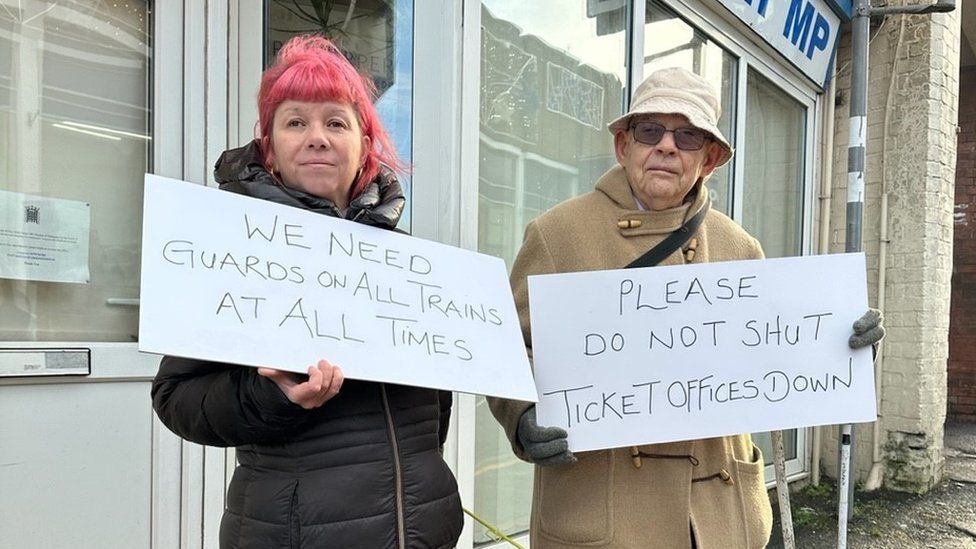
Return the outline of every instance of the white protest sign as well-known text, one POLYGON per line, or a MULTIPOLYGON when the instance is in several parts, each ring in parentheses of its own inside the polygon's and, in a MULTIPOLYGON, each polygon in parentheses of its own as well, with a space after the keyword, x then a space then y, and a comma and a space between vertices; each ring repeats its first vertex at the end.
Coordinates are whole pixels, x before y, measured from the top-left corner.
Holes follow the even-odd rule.
POLYGON ((261 200, 147 174, 145 193, 139 347, 141 351, 302 372, 322 357, 340 366, 347 377, 535 401, 536 393, 502 259, 261 200))
POLYGON ((847 344, 853 322, 867 310, 864 254, 844 254, 535 276, 528 277, 535 376, 539 393, 538 422, 568 429, 571 450, 578 451, 829 424, 867 422, 877 419, 871 349, 850 350, 847 344))

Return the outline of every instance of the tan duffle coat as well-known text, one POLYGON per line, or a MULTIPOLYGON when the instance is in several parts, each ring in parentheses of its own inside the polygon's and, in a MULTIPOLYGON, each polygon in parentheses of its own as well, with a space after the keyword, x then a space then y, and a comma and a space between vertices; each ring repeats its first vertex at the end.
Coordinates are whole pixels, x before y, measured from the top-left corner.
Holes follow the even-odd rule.
MULTIPOLYGON (((570 466, 536 467, 531 522, 532 549, 557 549, 585 547, 686 549, 692 547, 692 530, 698 549, 729 549, 765 547, 771 531, 772 513, 764 482, 762 454, 747 435, 640 446, 640 468, 628 448, 577 453, 578 462, 570 466)), ((644 253, 703 208, 710 207, 705 187, 699 184, 691 195, 692 200, 674 209, 653 212, 639 210, 623 169, 615 166, 599 179, 594 191, 559 204, 528 225, 523 245, 514 264, 511 281, 525 341, 531 357, 527 275, 621 268, 644 253)), ((694 236, 698 243, 690 263, 699 263, 763 258, 759 242, 721 212, 711 210, 694 236)), ((490 409, 503 426, 517 456, 526 458, 515 436, 518 420, 531 403, 489 398, 490 409)), ((685 263, 690 254, 677 251, 660 264, 671 265, 685 263)))

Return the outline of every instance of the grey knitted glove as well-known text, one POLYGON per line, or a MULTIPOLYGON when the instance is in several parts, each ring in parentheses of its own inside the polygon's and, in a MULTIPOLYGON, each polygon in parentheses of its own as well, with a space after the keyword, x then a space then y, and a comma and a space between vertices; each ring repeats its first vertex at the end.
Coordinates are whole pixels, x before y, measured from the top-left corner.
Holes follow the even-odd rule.
POLYGON ((853 329, 854 333, 849 339, 849 348, 855 349, 876 344, 885 336, 885 330, 882 324, 883 320, 881 312, 877 309, 869 308, 867 312, 853 324, 853 329))
POLYGON ((568 448, 567 432, 559 427, 539 427, 536 418, 536 409, 534 405, 524 412, 519 420, 516 435, 519 442, 532 462, 540 466, 552 466, 576 463, 577 459, 568 448))

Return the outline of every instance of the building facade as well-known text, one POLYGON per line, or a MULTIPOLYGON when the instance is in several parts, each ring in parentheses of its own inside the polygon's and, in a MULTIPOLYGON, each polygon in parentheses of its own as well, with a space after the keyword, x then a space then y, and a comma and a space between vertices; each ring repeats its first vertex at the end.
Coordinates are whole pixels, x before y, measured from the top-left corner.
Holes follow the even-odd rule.
MULTIPOLYGON (((888 333, 876 363, 879 392, 879 422, 855 428, 855 470, 868 489, 883 486, 910 491, 924 492, 938 483, 943 474, 942 440, 945 420, 949 314, 952 259, 957 107, 959 102, 960 12, 946 15, 891 17, 872 26, 868 108, 867 174, 862 245, 868 259, 869 301, 884 311, 888 333)), ((844 196, 846 185, 847 111, 850 75, 841 73, 837 79, 837 103, 842 105, 835 120, 833 156, 832 196, 844 196)), ((832 251, 844 250, 844 200, 832 202, 828 248, 832 251)), ((836 454, 837 431, 828 429, 824 451, 827 456, 836 454)), ((844 39, 838 54, 837 67, 844 67, 850 58, 850 40, 844 39)), ((837 472, 835 460, 823 460, 824 469, 832 476, 837 472)))
MULTIPOLYGON (((72 212, 59 228, 71 254, 56 267, 0 272, 0 465, 0 503, 0 546, 151 547, 215 547, 226 484, 233 469, 234 451, 193 445, 170 434, 153 415, 147 391, 159 358, 137 352, 142 182, 148 172, 213 186, 212 165, 222 151, 253 139, 259 74, 292 33, 327 32, 382 92, 377 106, 400 151, 413 165, 404 226, 417 236, 498 256, 511 265, 527 222, 562 200, 589 191, 599 175, 616 162, 606 123, 623 112, 636 84, 655 68, 678 64, 705 76, 721 92, 724 111, 719 125, 737 149, 735 160, 709 179, 712 203, 760 239, 769 258, 830 253, 844 250, 850 65, 849 2, 810 0, 645 0, 364 0, 345 2, 262 0, 24 2, 0 9, 0 211, 21 215, 25 203, 42 199, 31 213, 72 212), (760 20, 786 21, 785 40, 756 32, 760 20)), ((961 106, 958 169, 956 155, 958 97, 974 84, 966 0, 950 14, 888 17, 872 26, 863 248, 868 260, 869 302, 884 310, 889 335, 878 356, 879 422, 856 426, 854 471, 866 486, 925 492, 943 475, 942 436, 946 413, 971 421, 976 387, 972 338, 973 238, 972 105, 961 106)), ((458 478, 465 507, 510 536, 526 540, 533 468, 515 459, 481 397, 458 394, 445 456, 458 478)), ((835 426, 787 432, 788 476, 795 482, 837 473, 835 426)), ((460 547, 502 547, 490 530, 469 519, 460 547)), ((768 434, 756 433, 757 442, 768 449, 768 434)))

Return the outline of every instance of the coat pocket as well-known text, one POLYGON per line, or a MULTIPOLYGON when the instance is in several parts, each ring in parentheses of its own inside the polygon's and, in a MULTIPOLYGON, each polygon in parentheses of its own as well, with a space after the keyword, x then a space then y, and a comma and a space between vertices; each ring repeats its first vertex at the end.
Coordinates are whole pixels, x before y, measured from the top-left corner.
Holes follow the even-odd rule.
POLYGON ((612 485, 613 463, 610 451, 577 453, 578 462, 572 466, 537 467, 537 526, 541 536, 567 544, 584 544, 596 546, 607 544, 612 540, 612 485))
POLYGON ((753 444, 752 461, 733 460, 737 469, 738 487, 742 504, 744 527, 746 531, 748 547, 753 548, 761 548, 767 546, 772 528, 772 511, 764 480, 764 460, 761 450, 753 444))

